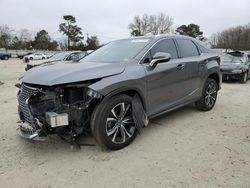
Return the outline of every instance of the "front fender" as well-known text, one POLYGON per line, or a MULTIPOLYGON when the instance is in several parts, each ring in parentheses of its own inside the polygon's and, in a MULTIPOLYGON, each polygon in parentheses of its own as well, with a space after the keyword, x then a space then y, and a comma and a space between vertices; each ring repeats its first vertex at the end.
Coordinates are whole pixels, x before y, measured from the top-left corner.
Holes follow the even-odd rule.
POLYGON ((102 95, 106 97, 114 96, 116 94, 121 93, 125 91, 133 90, 137 92, 141 97, 145 105, 146 103, 147 93, 146 82, 145 71, 141 65, 135 64, 131 64, 133 65, 127 65, 125 70, 123 73, 104 78, 103 78, 99 81, 87 86, 91 89, 96 91, 102 95))

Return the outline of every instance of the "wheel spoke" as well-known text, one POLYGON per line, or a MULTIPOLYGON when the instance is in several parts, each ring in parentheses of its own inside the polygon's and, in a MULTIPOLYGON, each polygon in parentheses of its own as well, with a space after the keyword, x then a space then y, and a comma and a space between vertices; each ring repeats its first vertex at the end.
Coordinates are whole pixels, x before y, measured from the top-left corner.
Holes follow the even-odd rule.
POLYGON ((122 127, 124 130, 124 131, 129 138, 132 136, 127 130, 125 127, 125 126, 122 125, 122 127))
POLYGON ((112 140, 115 144, 116 140, 115 142, 117 136, 118 130, 118 128, 117 128, 112 139, 112 140))
POLYGON ((205 97, 205 101, 206 105, 209 105, 210 101, 210 99, 208 95, 206 99, 205 97))
POLYGON ((124 124, 129 124, 133 123, 132 118, 128 116, 129 117, 124 118, 122 122, 124 124))
POLYGON ((119 116, 122 117, 124 115, 125 111, 125 103, 122 103, 118 106, 120 106, 120 112, 119 116))
POLYGON ((117 119, 109 117, 109 119, 108 117, 106 122, 108 123, 109 122, 116 122, 117 120, 117 119))
POLYGON ((126 107, 124 112, 121 117, 123 119, 126 115, 128 111, 130 108, 130 104, 128 104, 127 107, 126 107))
POLYGON ((118 126, 116 124, 112 129, 107 132, 107 135, 110 136, 117 132, 118 130, 118 126))
POLYGON ((115 111, 115 109, 114 107, 111 111, 112 115, 117 119, 118 117, 115 111))
POLYGON ((119 130, 120 130, 121 136, 121 141, 123 144, 126 140, 126 137, 125 132, 123 127, 121 126, 119 130))
POLYGON ((210 96, 213 102, 214 100, 215 102, 215 98, 212 96, 210 96))

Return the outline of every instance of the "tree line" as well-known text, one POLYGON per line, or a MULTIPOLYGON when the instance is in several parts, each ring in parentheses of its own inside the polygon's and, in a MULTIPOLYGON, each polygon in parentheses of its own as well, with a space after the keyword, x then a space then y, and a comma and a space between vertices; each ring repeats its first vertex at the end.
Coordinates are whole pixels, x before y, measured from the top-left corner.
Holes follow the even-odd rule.
POLYGON ((233 27, 218 33, 212 35, 211 40, 210 39, 212 47, 217 48, 229 49, 236 50, 250 50, 250 22, 249 24, 242 26, 233 27))
MULTIPOLYGON (((0 48, 13 49, 26 49, 49 50, 56 50, 59 48, 63 50, 95 50, 100 46, 99 41, 97 36, 89 36, 88 33, 85 41, 82 30, 83 29, 76 24, 76 18, 71 15, 64 15, 62 24, 59 24, 59 32, 63 34, 66 38, 60 41, 52 40, 47 31, 43 29, 37 32, 34 38, 32 39, 30 31, 26 29, 21 29, 18 33, 14 34, 14 30, 7 25, 0 26, 0 48)), ((200 26, 193 23, 186 25, 182 25, 174 29, 174 19, 171 17, 163 13, 149 15, 147 14, 140 16, 135 16, 132 22, 128 26, 131 36, 143 36, 150 33, 154 35, 171 33, 190 36, 198 39, 202 41, 209 40, 203 36, 203 31, 200 30, 200 26)), ((212 35, 209 41, 210 45, 214 48, 218 48, 238 50, 250 50, 250 24, 247 25, 234 27, 212 35)))
POLYGON ((183 25, 182 25, 175 29, 173 27, 174 23, 174 19, 171 17, 163 13, 159 13, 158 15, 153 14, 153 15, 144 14, 143 16, 135 16, 133 22, 131 22, 128 26, 129 31, 130 29, 131 36, 143 36, 147 34, 154 34, 152 35, 165 34, 172 33, 190 36, 202 40, 204 39, 203 34, 204 33, 200 30, 200 26, 195 24, 183 25))
POLYGON ((94 50, 98 48, 100 44, 97 36, 91 36, 87 35, 86 42, 83 41, 84 37, 82 32, 82 28, 76 24, 76 18, 71 15, 63 15, 63 22, 59 26, 59 32, 68 38, 65 40, 59 40, 61 41, 52 40, 48 32, 43 29, 37 32, 33 39, 31 32, 27 29, 22 29, 16 32, 6 24, 0 26, 0 48, 10 49, 33 50, 33 49, 38 50, 50 50, 54 51, 59 49, 64 50, 84 50, 82 51, 90 50, 94 50))
POLYGON ((129 31, 130 29, 131 36, 143 36, 147 34, 155 34, 153 35, 162 34, 166 34, 170 33, 184 35, 196 38, 197 39, 208 42, 212 48, 230 49, 237 50, 250 50, 250 24, 244 26, 240 26, 234 27, 212 35, 210 40, 203 36, 203 31, 200 30, 200 26, 192 23, 187 25, 182 25, 174 29, 174 19, 168 16, 163 13, 156 15, 151 15, 145 14, 142 16, 135 16, 133 21, 128 26, 129 31))

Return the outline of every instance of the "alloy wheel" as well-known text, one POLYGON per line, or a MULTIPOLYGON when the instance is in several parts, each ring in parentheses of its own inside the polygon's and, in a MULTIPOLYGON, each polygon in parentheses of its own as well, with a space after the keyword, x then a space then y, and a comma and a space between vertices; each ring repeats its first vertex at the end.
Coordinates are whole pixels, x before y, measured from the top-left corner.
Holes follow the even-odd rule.
POLYGON ((135 124, 132 117, 132 111, 131 104, 123 102, 116 105, 116 106, 112 108, 106 121, 106 132, 107 136, 111 139, 113 143, 118 144, 122 144, 124 143, 134 135, 135 133, 136 127, 135 129, 135 124))
POLYGON ((210 108, 215 104, 217 95, 217 88, 215 83, 214 82, 210 82, 207 88, 205 98, 205 104, 208 105, 206 106, 210 108))

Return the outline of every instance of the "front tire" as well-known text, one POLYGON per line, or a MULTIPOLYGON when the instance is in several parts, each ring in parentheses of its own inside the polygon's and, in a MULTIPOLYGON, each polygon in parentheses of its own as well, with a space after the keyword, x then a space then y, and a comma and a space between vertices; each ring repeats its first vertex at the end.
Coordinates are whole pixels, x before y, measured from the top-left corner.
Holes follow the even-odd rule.
POLYGON ((218 89, 218 85, 214 79, 210 78, 208 78, 205 83, 203 90, 202 98, 198 101, 195 104, 197 108, 198 109, 202 111, 210 111, 214 106, 216 102, 217 98, 218 89))
POLYGON ((117 150, 121 149, 127 146, 135 139, 137 135, 137 131, 135 125, 132 115, 132 97, 122 94, 109 98, 111 99, 104 100, 96 106, 91 118, 91 129, 92 133, 96 140, 100 145, 106 149, 117 150))
POLYGON ((241 82, 241 83, 245 84, 247 81, 248 77, 248 73, 246 72, 242 75, 241 82))

